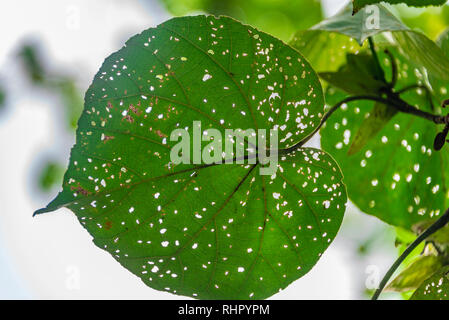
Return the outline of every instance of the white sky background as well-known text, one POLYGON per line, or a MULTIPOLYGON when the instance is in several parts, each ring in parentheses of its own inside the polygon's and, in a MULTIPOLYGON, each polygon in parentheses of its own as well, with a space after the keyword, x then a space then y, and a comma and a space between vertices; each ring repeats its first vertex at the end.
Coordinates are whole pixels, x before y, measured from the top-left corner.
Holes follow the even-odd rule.
MULTIPOLYGON (((0 298, 74 298, 114 298, 177 299, 181 297, 153 290, 147 287, 136 277, 119 265, 110 255, 93 244, 90 237, 69 210, 64 209, 35 218, 31 217, 33 211, 46 205, 50 199, 38 193, 33 184, 38 165, 45 156, 54 156, 66 165, 74 138, 65 128, 65 120, 58 100, 42 91, 31 88, 24 79, 14 56, 20 44, 27 39, 39 38, 50 58, 49 67, 62 66, 77 79, 82 90, 86 90, 105 57, 119 49, 129 37, 161 22, 169 17, 156 1, 130 0, 43 0, 37 1, 16 0, 6 2, 0 12, 0 22, 2 33, 0 45, 0 80, 7 88, 9 104, 0 117, 0 298)), ((310 273, 272 298, 277 299, 342 299, 361 298, 366 276, 365 272, 370 265, 378 265, 382 275, 394 258, 394 249, 383 246, 384 238, 379 241, 380 248, 363 259, 355 254, 359 240, 382 227, 376 219, 355 213, 355 209, 350 209, 345 220, 342 232, 310 273)), ((328 16, 345 4, 340 0, 325 0, 325 12, 328 16)), ((385 234, 390 237, 389 242, 393 243, 391 232, 385 234)))

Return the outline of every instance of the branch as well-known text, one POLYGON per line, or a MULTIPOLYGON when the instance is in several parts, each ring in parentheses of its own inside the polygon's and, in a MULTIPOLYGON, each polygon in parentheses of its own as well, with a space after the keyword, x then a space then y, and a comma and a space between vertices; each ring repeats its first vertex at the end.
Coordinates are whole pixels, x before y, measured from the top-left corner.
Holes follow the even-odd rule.
POLYGON ((426 92, 426 96, 428 100, 432 110, 434 110, 435 109, 432 98, 432 93, 430 89, 427 86, 418 84, 414 84, 405 87, 397 91, 396 90, 396 94, 401 95, 401 94, 414 89, 421 89, 425 91, 426 92))
POLYGON ((398 76, 398 70, 395 58, 394 57, 391 52, 387 49, 383 51, 386 53, 389 58, 391 64, 392 74, 392 78, 389 84, 390 88, 394 88, 396 84, 398 76))
POLYGON ((379 102, 383 104, 391 106, 397 109, 398 111, 414 115, 433 122, 436 124, 444 124, 449 123, 449 116, 443 116, 435 115, 425 111, 420 110, 410 105, 401 99, 396 95, 391 96, 387 99, 381 97, 370 95, 361 95, 357 96, 352 96, 345 99, 341 101, 336 104, 324 115, 319 124, 310 134, 300 141, 291 147, 285 149, 279 150, 280 155, 281 154, 289 153, 301 147, 313 137, 320 129, 332 114, 344 104, 354 101, 363 100, 374 101, 379 102))
POLYGON ((426 239, 433 234, 444 227, 449 221, 449 209, 447 209, 445 213, 433 224, 420 235, 417 238, 412 244, 410 244, 407 248, 401 255, 394 263, 387 272, 381 282, 378 289, 375 292, 371 300, 377 300, 379 296, 389 280, 396 270, 411 252, 426 239))
POLYGON ((368 37, 369 45, 371 52, 373 56, 376 67, 378 71, 378 73, 380 77, 378 80, 385 82, 386 82, 385 78, 385 74, 380 64, 377 53, 375 49, 374 41, 373 41, 372 37, 368 37))

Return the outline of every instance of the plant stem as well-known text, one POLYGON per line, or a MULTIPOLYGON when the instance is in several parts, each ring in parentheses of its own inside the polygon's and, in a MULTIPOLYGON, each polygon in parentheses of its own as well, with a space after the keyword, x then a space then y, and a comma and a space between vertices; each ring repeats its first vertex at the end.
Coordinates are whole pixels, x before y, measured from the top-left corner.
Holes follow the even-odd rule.
POLYGON ((375 292, 371 300, 377 300, 379 296, 389 280, 396 270, 410 253, 420 244, 426 239, 433 234, 444 227, 449 221, 449 209, 447 209, 445 213, 433 224, 414 240, 401 255, 393 264, 387 272, 381 282, 378 289, 375 292))
POLYGON ((385 78, 385 74, 380 64, 377 53, 375 49, 374 41, 373 41, 372 37, 368 37, 369 45, 371 52, 373 56, 376 67, 378 71, 378 74, 380 78, 378 80, 385 82, 386 82, 385 78))
POLYGON ((376 96, 368 95, 360 95, 358 96, 352 96, 345 99, 341 101, 336 104, 324 115, 319 124, 310 134, 300 141, 294 145, 286 149, 279 150, 280 154, 290 153, 291 152, 302 146, 312 138, 320 129, 332 114, 344 104, 354 101, 363 100, 374 101, 389 105, 401 112, 411 114, 433 122, 436 124, 443 124, 448 123, 449 117, 445 116, 435 115, 425 111, 420 110, 410 105, 404 101, 399 98, 398 95, 392 95, 388 99, 376 96))

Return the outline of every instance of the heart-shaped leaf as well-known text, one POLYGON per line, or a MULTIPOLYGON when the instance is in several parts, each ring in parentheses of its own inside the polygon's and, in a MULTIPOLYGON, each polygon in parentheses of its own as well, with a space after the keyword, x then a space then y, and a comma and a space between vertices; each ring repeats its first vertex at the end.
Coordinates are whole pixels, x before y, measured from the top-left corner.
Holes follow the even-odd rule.
POLYGON ((367 54, 347 54, 347 64, 343 65, 337 72, 323 72, 319 74, 322 79, 336 87, 350 94, 369 94, 380 95, 381 89, 386 87, 386 84, 382 81, 375 78, 379 78, 375 63, 372 56, 367 54))
MULTIPOLYGON (((196 298, 244 299, 269 297, 309 271, 332 241, 340 226, 345 208, 346 194, 340 170, 332 158, 321 150, 302 148, 288 154, 285 150, 311 134, 323 115, 324 100, 318 77, 308 63, 297 51, 271 36, 226 17, 197 16, 173 19, 130 39, 122 49, 107 58, 86 94, 85 107, 77 132, 77 142, 72 150, 69 168, 65 176, 62 192, 47 207, 36 212, 41 213, 64 207, 71 209, 92 236, 96 245, 106 250, 119 262, 153 288, 196 298), (280 157, 274 174, 262 176, 260 163, 176 163, 171 159, 172 131, 176 129, 195 135, 194 121, 200 121, 204 139, 211 128, 226 136, 226 129, 273 129, 279 136, 280 157)), ((233 159, 235 152, 226 150, 222 158, 233 159)), ((214 148, 205 148, 202 154, 211 155, 214 148)), ((195 150, 195 139, 188 146, 195 150)))

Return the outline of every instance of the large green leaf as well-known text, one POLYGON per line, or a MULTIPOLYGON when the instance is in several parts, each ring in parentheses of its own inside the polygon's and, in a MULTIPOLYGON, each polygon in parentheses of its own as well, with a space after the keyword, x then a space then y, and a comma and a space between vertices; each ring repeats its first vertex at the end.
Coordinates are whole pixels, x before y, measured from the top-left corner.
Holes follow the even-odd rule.
MULTIPOLYGON (((445 165, 449 159, 445 149, 437 153, 433 150, 433 141, 439 129, 429 121, 406 114, 398 113, 372 138, 355 154, 348 156, 348 152, 356 134, 363 125, 374 103, 364 101, 347 104, 332 115, 321 131, 323 149, 332 153, 336 158, 344 173, 350 199, 364 212, 374 215, 388 223, 410 229, 418 222, 430 220, 441 214, 448 204, 448 187, 447 182, 449 178, 445 165)), ((394 55, 398 65, 398 88, 424 81, 423 76, 414 64, 410 64, 394 47, 388 48, 394 55)), ((402 95, 405 100, 422 109, 430 111, 423 91, 416 90, 402 95)), ((331 105, 343 99, 345 95, 330 88, 327 95, 327 102, 331 105)), ((391 68, 384 64, 388 61, 382 52, 380 59, 388 76, 391 68)))
POLYGON ((449 266, 441 269, 434 275, 426 280, 422 284, 415 292, 411 298, 411 300, 449 300, 449 266))
POLYGON ((304 148, 280 157, 277 172, 269 176, 259 174, 260 164, 175 164, 170 158, 170 150, 174 143, 167 139, 174 128, 188 128, 190 134, 195 120, 200 120, 204 131, 214 128, 223 133, 225 129, 274 128, 279 132, 279 148, 287 148, 310 134, 321 120, 324 105, 322 91, 318 78, 308 63, 297 51, 271 36, 229 18, 208 16, 196 16, 173 19, 130 39, 122 49, 107 58, 86 94, 85 108, 79 123, 76 146, 72 149, 69 168, 65 176, 63 190, 41 213, 64 207, 70 208, 93 237, 96 245, 106 250, 119 262, 153 288, 191 297, 232 299, 265 298, 277 292, 309 271, 332 241, 340 226, 345 208, 346 194, 339 168, 330 155, 316 149, 304 148))
POLYGON ((382 2, 392 4, 397 4, 402 3, 406 4, 410 6, 420 7, 429 6, 437 6, 445 4, 448 0, 352 0, 353 2, 354 8, 354 12, 358 12, 361 9, 367 5, 371 5, 380 3, 382 2))

